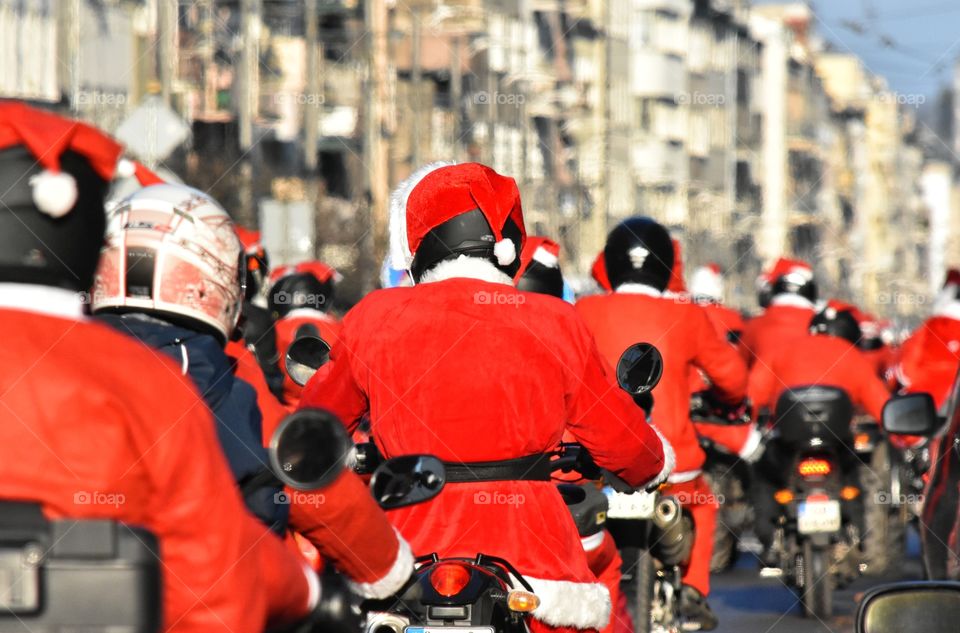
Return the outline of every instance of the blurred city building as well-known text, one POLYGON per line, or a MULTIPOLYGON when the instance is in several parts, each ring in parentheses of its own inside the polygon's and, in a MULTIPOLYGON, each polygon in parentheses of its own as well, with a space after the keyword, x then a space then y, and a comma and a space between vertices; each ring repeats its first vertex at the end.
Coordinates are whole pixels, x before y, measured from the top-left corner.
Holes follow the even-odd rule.
POLYGON ((0 0, 0 96, 28 99, 85 118, 111 131, 137 129, 147 117, 170 124, 147 132, 140 157, 219 197, 242 224, 260 226, 277 262, 309 256, 324 257, 346 274, 344 298, 347 304, 375 285, 385 244, 387 199, 391 188, 418 166, 434 160, 481 160, 518 179, 531 233, 548 234, 561 242, 565 269, 577 287, 587 287, 589 266, 613 224, 634 213, 649 214, 666 224, 683 240, 687 268, 716 260, 728 271, 730 300, 746 308, 754 306, 754 280, 764 265, 784 254, 812 260, 826 293, 857 301, 878 312, 906 319, 924 311, 926 296, 960 254, 960 212, 955 160, 926 153, 909 99, 892 91, 853 55, 832 50, 817 33, 817 20, 808 3, 752 6, 745 0, 99 0, 0 0), (163 146, 180 124, 190 131, 175 148, 158 155, 144 148, 163 146))

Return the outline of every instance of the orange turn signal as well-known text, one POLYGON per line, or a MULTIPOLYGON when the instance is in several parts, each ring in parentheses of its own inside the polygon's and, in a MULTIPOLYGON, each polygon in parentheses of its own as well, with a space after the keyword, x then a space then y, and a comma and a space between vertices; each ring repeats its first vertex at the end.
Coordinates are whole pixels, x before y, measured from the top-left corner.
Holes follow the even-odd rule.
POLYGON ((540 598, 533 593, 521 590, 511 590, 507 596, 507 604, 509 609, 514 612, 525 613, 529 613, 535 610, 540 604, 540 598))
POLYGON ((857 498, 860 493, 860 489, 854 486, 846 486, 841 489, 840 493, 840 497, 844 500, 849 501, 857 498))
POLYGON ((794 495, 791 490, 783 489, 775 492, 774 497, 777 502, 782 505, 785 505, 793 501, 794 495))
POLYGON ((871 443, 871 438, 869 434, 865 433, 857 433, 854 438, 854 450, 859 451, 865 450, 870 447, 871 443))

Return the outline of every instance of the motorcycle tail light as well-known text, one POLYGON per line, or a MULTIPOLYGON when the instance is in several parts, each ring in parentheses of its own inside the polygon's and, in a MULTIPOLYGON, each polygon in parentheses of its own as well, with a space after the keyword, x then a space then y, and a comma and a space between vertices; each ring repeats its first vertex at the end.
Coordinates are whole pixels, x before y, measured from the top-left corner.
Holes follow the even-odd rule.
POLYGON ((870 435, 867 433, 857 433, 854 438, 854 447, 855 451, 863 451, 868 450, 872 448, 872 441, 870 435))
POLYGON ((846 486, 841 489, 840 494, 841 499, 848 501, 856 499, 860 494, 860 489, 854 486, 846 486))
POLYGON ((539 597, 532 593, 520 590, 513 590, 508 593, 507 600, 507 604, 509 609, 514 612, 525 613, 529 613, 533 611, 540 605, 540 601, 539 597))
POLYGON ((786 505, 793 501, 794 497, 793 492, 787 489, 782 489, 775 492, 774 497, 777 502, 782 505, 786 505))
POLYGON ((441 595, 447 597, 451 597, 456 595, 466 587, 470 580, 471 574, 469 569, 461 564, 453 563, 440 563, 430 573, 430 582, 433 588, 441 595))
POLYGON ((832 467, 828 460, 819 458, 806 458, 799 463, 797 469, 799 474, 805 478, 822 477, 830 474, 832 467))

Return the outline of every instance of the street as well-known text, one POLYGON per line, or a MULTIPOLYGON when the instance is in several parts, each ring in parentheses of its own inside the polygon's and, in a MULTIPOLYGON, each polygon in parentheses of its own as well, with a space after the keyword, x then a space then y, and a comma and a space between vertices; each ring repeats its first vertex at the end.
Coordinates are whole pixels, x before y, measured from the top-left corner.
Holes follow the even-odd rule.
POLYGON ((919 543, 915 533, 910 532, 907 560, 897 573, 881 578, 863 578, 834 594, 835 615, 827 621, 804 618, 797 596, 777 578, 759 578, 755 557, 748 553, 742 554, 735 569, 712 577, 711 605, 720 618, 719 633, 847 633, 853 631, 857 597, 871 587, 889 582, 920 578, 919 543))

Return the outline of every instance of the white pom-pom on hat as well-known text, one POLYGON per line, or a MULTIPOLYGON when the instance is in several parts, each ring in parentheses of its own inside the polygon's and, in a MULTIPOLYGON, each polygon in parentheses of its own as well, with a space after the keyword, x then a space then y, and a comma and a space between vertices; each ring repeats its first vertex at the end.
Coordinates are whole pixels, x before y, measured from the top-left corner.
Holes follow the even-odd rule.
POLYGON ((513 263, 516 259, 517 254, 514 243, 510 240, 505 238, 495 243, 494 248, 494 254, 496 257, 498 264, 502 266, 507 266, 513 263))
POLYGON ((122 157, 118 162, 116 168, 116 173, 119 177, 126 178, 134 177, 136 173, 136 166, 133 161, 122 157))
POLYGON ((52 217, 57 218, 65 216, 76 204, 78 197, 77 181, 68 173, 45 170, 30 178, 29 182, 32 188, 32 195, 34 203, 40 211, 52 217))

